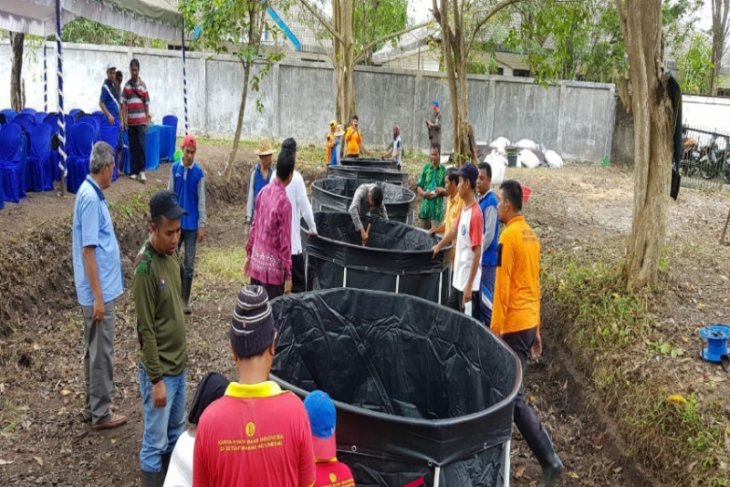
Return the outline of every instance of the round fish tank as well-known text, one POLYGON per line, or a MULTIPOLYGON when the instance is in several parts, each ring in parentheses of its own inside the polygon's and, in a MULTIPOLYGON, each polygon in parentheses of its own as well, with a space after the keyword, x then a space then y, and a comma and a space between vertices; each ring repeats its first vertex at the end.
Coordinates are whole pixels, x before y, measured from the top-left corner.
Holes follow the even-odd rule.
POLYGON ((397 161, 372 158, 346 158, 341 159, 341 165, 348 167, 355 166, 369 168, 398 169, 398 165, 397 161))
POLYGON ((283 296, 270 302, 279 333, 271 378, 303 398, 314 389, 324 390, 334 399, 337 410, 337 438, 338 458, 352 468, 357 486, 401 487, 405 485, 437 485, 450 487, 503 486, 509 478, 509 453, 514 402, 521 380, 520 364, 515 355, 485 327, 466 315, 412 296, 365 290, 338 289, 283 296))
POLYGON ((314 217, 317 228, 317 235, 308 236, 306 224, 302 225, 307 290, 318 290, 342 287, 386 291, 417 296, 439 304, 446 304, 450 289, 451 277, 450 263, 444 259, 446 252, 441 252, 434 259, 431 248, 439 241, 436 237, 430 235, 424 230, 402 223, 369 216, 362 217, 363 226, 371 226, 369 240, 366 247, 362 245, 360 234, 355 229, 349 213, 337 212, 315 212, 314 217))
MULTIPOLYGON (((312 206, 314 211, 338 211, 347 212, 350 206, 355 192, 362 182, 356 179, 334 178, 315 180, 312 186, 312 206)), ((412 223, 412 213, 409 208, 415 197, 415 193, 402 186, 385 183, 380 183, 383 193, 385 207, 390 220, 408 223, 412 223)))
POLYGON ((396 169, 392 169, 376 167, 350 166, 339 165, 341 166, 327 166, 327 176, 341 178, 357 179, 363 182, 384 182, 399 185, 403 185, 407 180, 407 174, 396 169))

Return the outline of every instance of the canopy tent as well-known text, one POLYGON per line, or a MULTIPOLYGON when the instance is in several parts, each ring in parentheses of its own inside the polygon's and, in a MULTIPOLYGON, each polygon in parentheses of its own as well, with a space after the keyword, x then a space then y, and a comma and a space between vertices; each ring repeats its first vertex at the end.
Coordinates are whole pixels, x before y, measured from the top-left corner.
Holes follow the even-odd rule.
MULTIPOLYGON (((63 60, 61 36, 61 29, 64 24, 78 17, 83 17, 119 29, 129 31, 141 36, 161 39, 173 42, 181 41, 182 50, 185 121, 185 132, 188 133, 187 84, 186 78, 184 33, 182 16, 168 0, 0 0, 0 29, 31 34, 45 37, 51 33, 55 33, 57 49, 57 80, 59 116, 59 152, 61 156, 59 163, 62 173, 66 175, 66 135, 63 102, 63 60)), ((44 90, 44 98, 47 98, 47 85, 44 90)), ((44 44, 44 67, 46 66, 44 44)), ((47 79, 44 68, 44 81, 47 79)), ((62 178, 62 192, 64 187, 62 178)))
POLYGON ((165 0, 0 0, 0 28, 15 32, 22 32, 42 36, 48 35, 56 31, 56 2, 60 2, 61 23, 62 25, 78 17, 82 17, 119 29, 129 31, 144 37, 163 39, 172 42, 179 42, 182 38, 182 16, 172 4, 165 0))

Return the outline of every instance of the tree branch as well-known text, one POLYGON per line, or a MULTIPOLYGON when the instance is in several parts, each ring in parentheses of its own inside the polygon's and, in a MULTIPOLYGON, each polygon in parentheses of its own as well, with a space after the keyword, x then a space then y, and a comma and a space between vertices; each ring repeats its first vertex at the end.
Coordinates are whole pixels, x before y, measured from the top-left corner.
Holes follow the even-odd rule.
POLYGON ((353 63, 357 64, 363 59, 367 52, 378 44, 385 42, 410 32, 426 26, 430 25, 430 21, 412 26, 403 30, 386 35, 374 41, 369 43, 363 47, 361 52, 355 57, 353 63))
POLYGON ((335 38, 341 43, 344 44, 344 40, 342 36, 335 30, 331 23, 327 21, 317 9, 307 0, 300 0, 301 4, 308 10, 309 10, 326 30, 335 38))
POLYGON ((522 1, 523 0, 503 0, 488 11, 484 18, 479 21, 473 30, 466 48, 464 55, 468 55, 472 48, 475 39, 478 33, 485 24, 495 15, 507 7, 522 1))

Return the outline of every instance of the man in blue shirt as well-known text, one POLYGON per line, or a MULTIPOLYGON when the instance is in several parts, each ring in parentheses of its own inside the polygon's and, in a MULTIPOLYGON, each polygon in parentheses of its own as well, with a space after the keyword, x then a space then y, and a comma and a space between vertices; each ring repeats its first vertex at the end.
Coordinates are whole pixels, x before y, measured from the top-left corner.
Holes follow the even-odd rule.
POLYGON ((187 215, 182 216, 181 223, 182 232, 179 244, 179 249, 184 246, 185 257, 182 272, 182 295, 185 315, 193 313, 189 304, 194 270, 194 265, 197 243, 202 242, 207 219, 206 212, 206 200, 204 170, 194 159, 197 148, 197 141, 194 135, 186 135, 182 144, 183 154, 182 161, 174 164, 170 173, 167 189, 176 193, 181 207, 187 211, 187 215))
POLYGON ((256 198, 261 190, 271 181, 273 172, 272 163, 274 150, 270 140, 267 138, 262 138, 259 143, 256 153, 259 157, 259 163, 252 168, 249 179, 249 187, 247 199, 246 218, 245 222, 248 226, 253 222, 255 205, 256 198))
POLYGON ((82 308, 84 320, 84 369, 86 392, 84 419, 91 422, 94 430, 115 428, 125 423, 126 417, 111 412, 111 397, 113 389, 113 370, 115 303, 123 291, 123 283, 119 245, 103 191, 111 185, 114 162, 114 151, 106 142, 97 142, 92 149, 90 160, 90 173, 80 187, 76 195, 73 218, 72 240, 74 279, 78 300, 82 308))
POLYGON ((482 270, 481 276, 480 295, 481 302, 480 309, 480 320, 489 328, 491 320, 493 297, 498 259, 498 250, 499 224, 497 210, 499 200, 495 192, 491 190, 491 181, 492 175, 491 166, 487 163, 478 164, 479 174, 477 181, 477 191, 479 195, 479 204, 483 217, 482 258, 481 262, 482 270))

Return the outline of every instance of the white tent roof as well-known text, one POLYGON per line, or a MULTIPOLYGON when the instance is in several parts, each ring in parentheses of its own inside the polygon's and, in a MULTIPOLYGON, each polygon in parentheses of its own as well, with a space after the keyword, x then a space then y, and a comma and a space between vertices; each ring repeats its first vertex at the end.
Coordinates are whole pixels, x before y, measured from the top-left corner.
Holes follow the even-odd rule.
MULTIPOLYGON (((61 4, 62 25, 78 17, 82 17, 119 29, 132 32, 143 37, 156 38, 179 43, 182 33, 182 16, 168 0, 59 0, 61 4)), ((22 32, 41 36, 53 34, 56 29, 56 0, 0 0, 0 28, 16 32, 22 32)))

